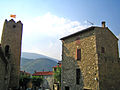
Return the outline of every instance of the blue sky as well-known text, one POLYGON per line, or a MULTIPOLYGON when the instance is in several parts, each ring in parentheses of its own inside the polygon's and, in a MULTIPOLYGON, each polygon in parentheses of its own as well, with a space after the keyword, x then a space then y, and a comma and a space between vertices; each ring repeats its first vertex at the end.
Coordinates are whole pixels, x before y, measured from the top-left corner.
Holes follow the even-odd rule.
POLYGON ((54 58, 61 59, 61 42, 59 39, 62 37, 80 30, 85 28, 91 26, 90 23, 86 22, 87 20, 92 22, 96 26, 101 26, 101 21, 106 21, 106 24, 117 37, 120 38, 120 20, 119 22, 120 14, 120 0, 71 0, 1 0, 0 3, 0 34, 1 34, 4 21, 6 19, 10 20, 10 14, 15 14, 17 19, 13 19, 16 21, 21 20, 23 23, 23 34, 22 51, 29 52, 31 52, 43 54, 54 58))

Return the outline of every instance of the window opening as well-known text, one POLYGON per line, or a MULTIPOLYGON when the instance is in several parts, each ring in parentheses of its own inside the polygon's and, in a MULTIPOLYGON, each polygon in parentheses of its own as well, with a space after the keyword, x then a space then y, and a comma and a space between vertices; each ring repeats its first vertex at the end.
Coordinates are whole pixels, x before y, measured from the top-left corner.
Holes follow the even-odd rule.
POLYGON ((77 60, 81 60, 81 49, 77 49, 77 60))
POLYGON ((101 53, 105 53, 105 48, 103 47, 101 47, 101 53))
POLYGON ((80 81, 79 83, 80 79, 80 69, 76 69, 76 84, 80 84, 80 81))

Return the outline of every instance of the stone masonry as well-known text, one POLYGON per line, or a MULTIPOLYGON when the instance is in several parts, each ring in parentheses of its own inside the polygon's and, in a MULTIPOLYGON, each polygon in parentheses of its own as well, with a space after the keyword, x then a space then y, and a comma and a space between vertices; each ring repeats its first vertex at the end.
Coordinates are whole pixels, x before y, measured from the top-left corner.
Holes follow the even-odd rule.
POLYGON ((116 36, 104 25, 102 26, 104 27, 99 27, 93 26, 78 32, 65 37, 61 38, 62 42, 62 69, 61 86, 62 90, 120 90, 120 84, 119 86, 120 80, 120 65, 118 49, 118 40, 116 36), (80 69, 80 75, 79 84, 76 84, 77 79, 76 78, 76 69, 80 69), (81 49, 81 59, 79 60, 77 60, 77 55, 76 57, 77 49, 81 49))
POLYGON ((20 64, 21 48, 22 35, 22 31, 23 23, 22 25, 21 21, 16 22, 12 19, 9 21, 5 20, 3 29, 1 41, 0 52, 0 70, 1 68, 0 73, 0 90, 8 90, 8 88, 12 88, 17 89, 19 86, 19 78, 20 68, 20 64))

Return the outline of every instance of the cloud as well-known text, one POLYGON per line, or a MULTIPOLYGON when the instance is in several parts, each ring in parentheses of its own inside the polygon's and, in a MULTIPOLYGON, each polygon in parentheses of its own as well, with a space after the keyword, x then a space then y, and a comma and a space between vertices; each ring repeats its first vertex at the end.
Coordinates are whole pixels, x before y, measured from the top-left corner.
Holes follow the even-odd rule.
MULTIPOLYGON (((77 21, 73 21, 69 19, 67 19, 63 17, 59 17, 50 13, 47 13, 42 16, 39 16, 31 18, 30 19, 26 18, 22 20, 23 26, 23 32, 22 47, 22 51, 29 52, 39 53, 42 54, 47 55, 54 58, 61 59, 61 51, 62 53, 61 49, 62 49, 61 41, 58 39, 62 38, 62 37, 78 31, 87 27, 89 27, 85 25, 81 25, 81 23, 77 21)), ((3 22, 1 23, 0 21, 0 25, 4 24, 3 23, 3 22)), ((9 17, 8 21, 10 19, 9 17)), ((14 20, 17 21, 17 19, 14 20)))
POLYGON ((22 51, 25 51, 34 52, 50 56, 51 57, 58 58, 56 59, 61 59, 61 51, 62 47, 61 42, 59 39, 62 37, 78 31, 87 27, 89 27, 85 25, 81 25, 81 23, 77 21, 72 21, 69 19, 67 19, 63 17, 59 17, 50 13, 46 13, 45 15, 36 17, 34 18, 32 18, 28 20, 24 20, 23 23, 24 27, 23 28, 23 36, 22 51))

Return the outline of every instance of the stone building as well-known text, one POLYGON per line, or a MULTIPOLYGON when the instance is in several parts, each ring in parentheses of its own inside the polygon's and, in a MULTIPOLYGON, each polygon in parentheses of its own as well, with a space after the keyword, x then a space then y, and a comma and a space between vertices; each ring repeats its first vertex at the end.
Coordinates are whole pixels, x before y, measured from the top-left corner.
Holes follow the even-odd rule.
POLYGON ((98 27, 94 26, 87 28, 83 30, 70 35, 65 37, 61 38, 62 44, 62 79, 61 77, 62 83, 61 81, 62 86, 62 90, 120 90, 120 64, 118 48, 118 38, 110 31, 108 27, 105 26, 105 22, 102 22, 102 27, 98 27))
POLYGON ((41 89, 44 90, 53 90, 53 71, 44 71, 42 72, 36 72, 32 74, 33 78, 35 76, 36 77, 37 76, 43 78, 43 81, 41 86, 40 84, 41 89))
POLYGON ((16 22, 12 19, 9 21, 5 20, 3 28, 2 36, 1 40, 0 53, 0 90, 8 90, 8 88, 12 88, 12 89, 14 88, 15 89, 19 87, 19 79, 20 67, 20 63, 21 49, 22 33, 23 23, 22 25, 21 21, 16 22))

